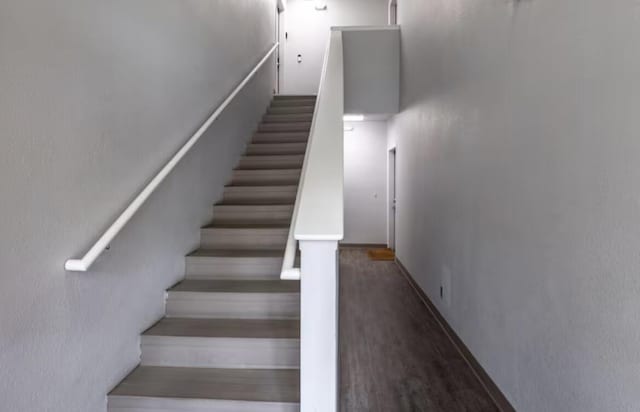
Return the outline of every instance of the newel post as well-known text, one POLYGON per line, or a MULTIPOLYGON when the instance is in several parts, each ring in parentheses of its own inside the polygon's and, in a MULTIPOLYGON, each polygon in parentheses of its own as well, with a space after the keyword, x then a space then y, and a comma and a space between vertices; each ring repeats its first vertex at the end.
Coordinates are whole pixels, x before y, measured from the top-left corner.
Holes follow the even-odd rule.
POLYGON ((338 313, 338 241, 315 240, 300 241, 301 261, 301 412, 338 412, 338 313))

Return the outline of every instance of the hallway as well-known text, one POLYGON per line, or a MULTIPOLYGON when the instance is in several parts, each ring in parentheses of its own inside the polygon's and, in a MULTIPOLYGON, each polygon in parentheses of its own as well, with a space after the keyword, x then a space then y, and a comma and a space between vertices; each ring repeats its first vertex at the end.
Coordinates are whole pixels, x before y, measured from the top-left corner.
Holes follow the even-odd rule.
POLYGON ((345 412, 454 412, 458 411, 481 412, 498 410, 470 369, 411 287, 394 262, 369 260, 365 249, 355 248, 341 248, 340 253, 340 348, 341 382, 340 411, 345 412))

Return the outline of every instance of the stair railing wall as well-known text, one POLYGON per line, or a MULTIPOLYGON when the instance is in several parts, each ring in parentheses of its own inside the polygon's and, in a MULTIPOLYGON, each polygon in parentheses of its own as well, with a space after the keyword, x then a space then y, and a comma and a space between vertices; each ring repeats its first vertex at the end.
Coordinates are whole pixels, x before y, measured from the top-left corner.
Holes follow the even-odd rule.
POLYGON ((343 154, 344 76, 342 31, 332 29, 325 56, 321 79, 307 148, 281 273, 281 279, 301 279, 301 411, 337 412, 338 390, 338 242, 344 237, 343 198, 344 176, 343 154), (295 268, 296 248, 298 242, 301 253, 300 268, 295 268))

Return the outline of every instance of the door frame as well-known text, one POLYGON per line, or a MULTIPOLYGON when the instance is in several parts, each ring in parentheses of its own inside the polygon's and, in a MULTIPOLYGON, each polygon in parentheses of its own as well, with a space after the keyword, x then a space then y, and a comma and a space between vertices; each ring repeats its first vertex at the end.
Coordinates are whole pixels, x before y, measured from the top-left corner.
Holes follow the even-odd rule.
POLYGON ((397 10, 398 6, 397 4, 397 0, 389 0, 388 7, 388 24, 391 25, 397 25, 397 15, 398 17, 397 10))
POLYGON ((284 4, 278 1, 276 5, 275 28, 275 39, 279 44, 275 54, 275 75, 274 94, 280 94, 282 88, 283 66, 281 63, 282 56, 284 56, 285 38, 283 25, 284 21, 285 11, 284 4))
POLYGON ((394 250, 396 249, 396 240, 397 200, 397 149, 395 145, 394 147, 388 149, 387 168, 387 198, 388 202, 387 211, 388 215, 387 220, 387 238, 388 248, 394 250))

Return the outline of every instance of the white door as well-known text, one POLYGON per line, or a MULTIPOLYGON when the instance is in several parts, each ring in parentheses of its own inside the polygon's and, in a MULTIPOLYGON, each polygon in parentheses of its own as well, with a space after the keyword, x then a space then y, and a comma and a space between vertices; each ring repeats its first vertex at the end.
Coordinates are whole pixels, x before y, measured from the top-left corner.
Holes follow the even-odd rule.
POLYGON ((316 10, 314 6, 315 1, 288 1, 286 13, 287 17, 286 28, 284 58, 284 74, 281 84, 281 94, 316 94, 318 89, 324 54, 329 34, 329 19, 327 10, 316 10))
POLYGON ((281 89, 281 56, 284 45, 285 44, 281 41, 282 19, 283 14, 278 5, 276 6, 275 21, 275 41, 279 42, 279 46, 275 54, 275 69, 274 90, 274 94, 279 94, 281 89))

